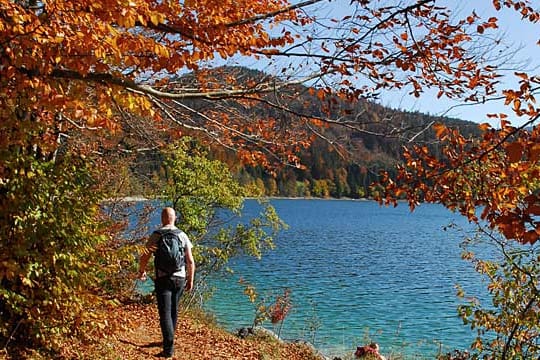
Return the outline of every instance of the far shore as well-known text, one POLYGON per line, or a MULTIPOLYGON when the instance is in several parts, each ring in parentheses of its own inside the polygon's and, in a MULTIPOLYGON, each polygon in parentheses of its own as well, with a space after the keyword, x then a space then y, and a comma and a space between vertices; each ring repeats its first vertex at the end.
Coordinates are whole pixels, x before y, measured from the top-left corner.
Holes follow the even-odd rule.
MULTIPOLYGON (((266 196, 260 197, 248 196, 244 199, 257 200, 283 200, 322 200, 345 201, 376 201, 368 198, 350 198, 344 197, 340 198, 324 197, 326 198, 318 197, 296 197, 274 196, 266 196)), ((128 196, 116 198, 112 198, 105 200, 112 202, 117 201, 126 202, 130 202, 147 201, 153 199, 140 195, 131 195, 133 196, 128 196)))

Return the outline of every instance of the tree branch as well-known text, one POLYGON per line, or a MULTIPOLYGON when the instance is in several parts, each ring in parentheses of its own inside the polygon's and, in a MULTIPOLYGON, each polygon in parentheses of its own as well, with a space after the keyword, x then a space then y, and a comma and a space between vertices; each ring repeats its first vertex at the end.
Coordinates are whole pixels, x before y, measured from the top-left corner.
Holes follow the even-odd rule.
POLYGON ((273 82, 262 83, 250 88, 240 89, 220 90, 204 92, 183 92, 177 93, 161 91, 149 85, 140 84, 131 79, 117 77, 108 73, 91 73, 84 75, 72 70, 56 69, 49 73, 52 77, 105 83, 118 86, 140 93, 162 98, 181 100, 184 99, 207 99, 214 100, 239 97, 251 94, 255 94, 275 92, 292 85, 299 85, 320 77, 322 73, 316 73, 294 81, 290 81, 277 84, 273 82))
MULTIPOLYGON (((507 358, 507 353, 510 347, 510 345, 516 333, 520 326, 519 322, 517 322, 512 329, 506 342, 504 346, 503 351, 501 355, 501 359, 506 360, 507 358)), ((526 313, 535 303, 537 301, 536 296, 533 296, 529 301, 524 309, 520 312, 519 317, 522 318, 526 313)))
POLYGON ((224 26, 229 27, 233 27, 247 24, 274 17, 281 14, 285 13, 311 5, 312 5, 320 2, 324 0, 309 0, 297 4, 293 4, 281 9, 271 12, 265 14, 261 14, 250 18, 241 20, 234 22, 229 23, 224 26))
POLYGON ((247 99, 255 100, 268 105, 279 110, 299 117, 312 119, 320 121, 328 124, 340 126, 352 130, 366 134, 376 136, 390 138, 402 138, 398 136, 391 136, 386 133, 379 133, 371 131, 358 127, 358 123, 351 121, 342 121, 319 116, 311 115, 306 114, 295 111, 288 107, 280 105, 265 99, 258 98, 244 97, 247 99))
MULTIPOLYGON (((371 34, 382 25, 401 14, 409 12, 414 9, 435 1, 436 0, 422 0, 414 4, 398 10, 389 15, 385 18, 380 20, 378 23, 371 27, 359 38, 350 45, 351 46, 355 45, 363 41, 371 34)), ((337 55, 341 55, 345 49, 342 49, 337 55)))
MULTIPOLYGON (((473 162, 482 160, 486 156, 500 147, 504 143, 512 136, 514 135, 519 131, 524 129, 528 126, 536 122, 540 117, 540 113, 533 118, 522 125, 516 128, 505 136, 495 144, 481 153, 477 156, 472 157, 467 160, 463 161, 459 166, 462 167, 472 163, 473 162)), ((455 170, 455 168, 448 168, 435 174, 429 175, 428 178, 433 178, 455 170)))

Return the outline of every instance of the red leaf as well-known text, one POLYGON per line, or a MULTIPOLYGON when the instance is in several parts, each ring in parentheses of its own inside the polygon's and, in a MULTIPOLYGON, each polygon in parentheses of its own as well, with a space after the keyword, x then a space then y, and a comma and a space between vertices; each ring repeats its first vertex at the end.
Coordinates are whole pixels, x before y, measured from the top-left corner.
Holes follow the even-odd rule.
POLYGON ((532 245, 533 244, 537 241, 539 237, 538 233, 534 230, 530 230, 525 233, 523 237, 523 243, 527 244, 527 243, 532 245))
POLYGON ((533 162, 537 162, 540 158, 540 144, 535 144, 531 146, 529 150, 529 161, 533 162))
POLYGON ((506 146, 506 152, 510 162, 513 163, 520 161, 523 153, 522 144, 518 142, 513 142, 515 143, 511 143, 506 146))
POLYGON ((540 215, 540 206, 538 205, 528 206, 528 213, 534 215, 540 215))

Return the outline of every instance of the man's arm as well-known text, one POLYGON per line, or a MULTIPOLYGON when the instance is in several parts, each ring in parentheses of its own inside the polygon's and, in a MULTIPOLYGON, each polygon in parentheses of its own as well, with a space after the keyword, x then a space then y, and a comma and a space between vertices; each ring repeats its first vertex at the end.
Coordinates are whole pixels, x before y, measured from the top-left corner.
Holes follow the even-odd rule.
POLYGON ((138 278, 143 281, 145 281, 147 276, 145 270, 152 253, 150 251, 147 247, 145 247, 140 257, 139 264, 138 278))
POLYGON ((186 285, 185 287, 186 291, 190 291, 193 289, 195 270, 195 264, 194 260, 190 246, 186 246, 185 256, 186 260, 186 285))
POLYGON ((143 249, 140 257, 139 264, 138 278, 143 281, 147 280, 146 279, 146 267, 151 256, 155 250, 155 242, 153 236, 151 236, 146 245, 143 249))

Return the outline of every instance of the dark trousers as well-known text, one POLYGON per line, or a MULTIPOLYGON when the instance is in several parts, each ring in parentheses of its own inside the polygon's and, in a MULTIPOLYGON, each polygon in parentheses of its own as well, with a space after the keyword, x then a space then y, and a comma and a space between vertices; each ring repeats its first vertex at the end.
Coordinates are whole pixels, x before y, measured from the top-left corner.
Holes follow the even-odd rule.
POLYGON ((179 301, 184 289, 185 283, 185 278, 164 276, 156 279, 155 284, 155 289, 157 300, 160 324, 163 340, 163 352, 168 355, 172 355, 174 350, 174 337, 177 321, 179 301))

